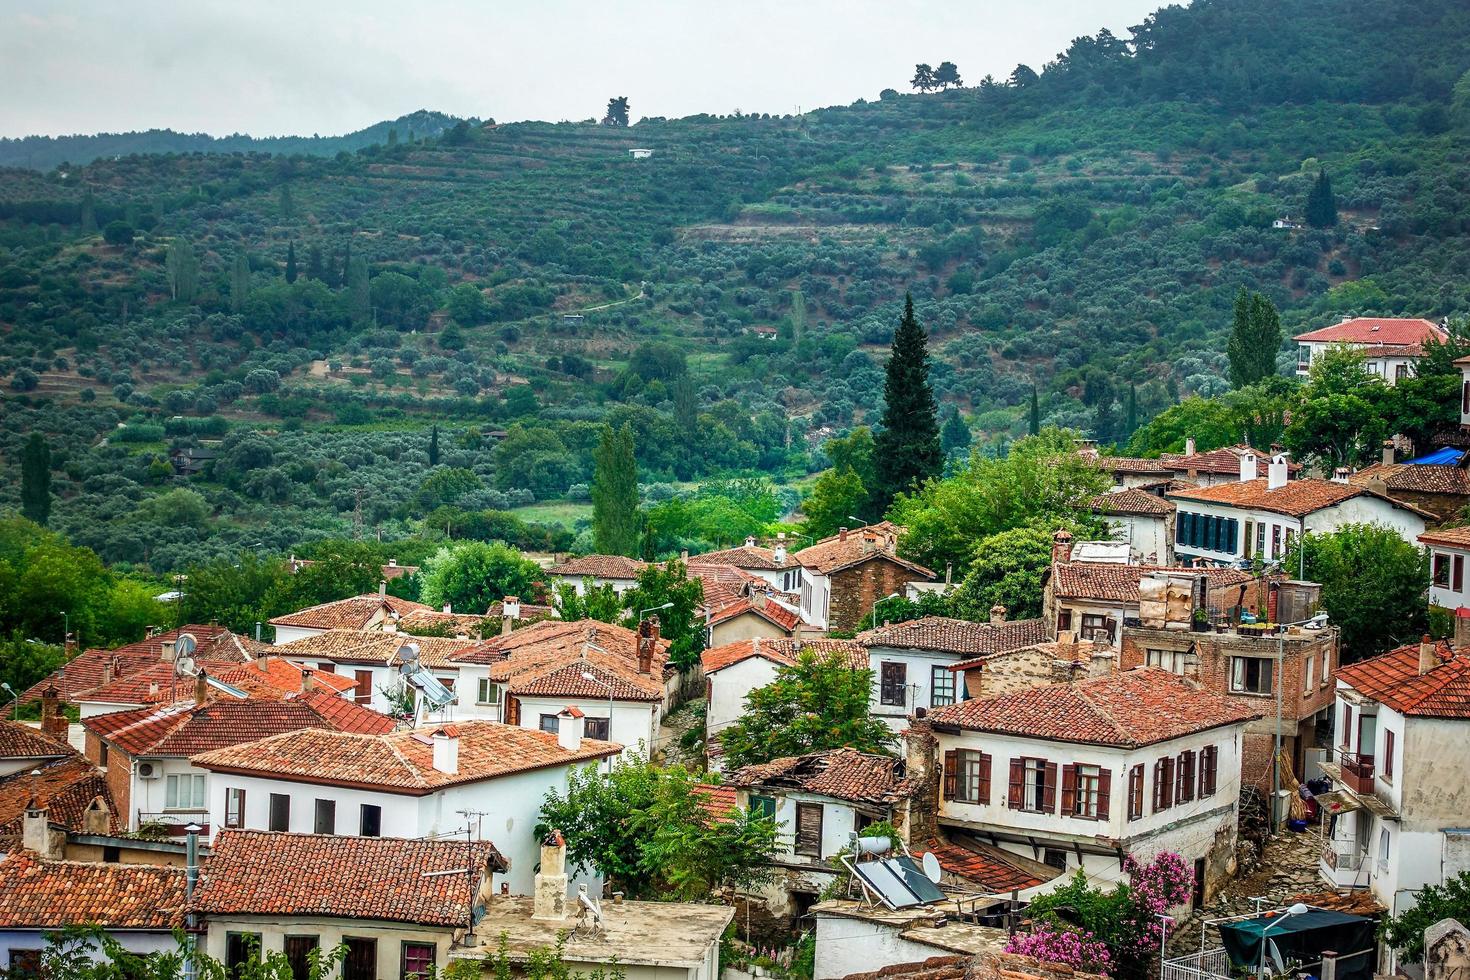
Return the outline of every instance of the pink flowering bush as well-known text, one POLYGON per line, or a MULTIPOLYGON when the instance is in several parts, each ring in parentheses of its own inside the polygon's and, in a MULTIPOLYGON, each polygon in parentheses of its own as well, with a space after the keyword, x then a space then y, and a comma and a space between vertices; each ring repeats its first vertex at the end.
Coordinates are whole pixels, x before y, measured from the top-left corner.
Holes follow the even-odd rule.
POLYGON ((1088 932, 1071 930, 1049 922, 1038 923, 1032 932, 1014 934, 1009 939, 1005 951, 1034 957, 1045 962, 1065 964, 1077 970, 1107 975, 1112 967, 1111 955, 1107 945, 1088 932))

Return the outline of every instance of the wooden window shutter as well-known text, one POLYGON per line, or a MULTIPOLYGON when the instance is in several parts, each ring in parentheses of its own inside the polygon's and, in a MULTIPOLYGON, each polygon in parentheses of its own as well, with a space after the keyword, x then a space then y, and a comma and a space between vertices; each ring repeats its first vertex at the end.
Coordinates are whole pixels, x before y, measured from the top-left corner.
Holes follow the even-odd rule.
POLYGON ((990 800, 992 775, 992 755, 982 753, 980 757, 978 803, 989 805, 990 800))
POLYGON ((1058 767, 1056 763, 1044 762, 1044 786, 1043 811, 1049 813, 1056 812, 1057 794, 1057 771, 1058 767))
POLYGON ((1458 592, 1463 590, 1464 576, 1464 556, 1460 555, 1453 556, 1452 570, 1452 586, 1453 590, 1458 592))
POLYGON ((958 759, 958 750, 948 750, 944 752, 943 767, 943 786, 942 795, 945 800, 954 800, 956 795, 958 759))
POLYGON ((1127 813, 1129 821, 1139 819, 1144 815, 1145 766, 1139 762, 1129 772, 1127 813))
POLYGON ((1070 816, 1074 815, 1076 808, 1077 778, 1077 766, 1073 764, 1068 764, 1062 767, 1061 811, 1063 816, 1070 816))
POLYGON ((1213 745, 1205 748, 1201 751, 1200 777, 1199 781, 1200 785, 1199 796, 1204 797, 1215 795, 1217 784, 1218 747, 1213 745))
POLYGON ((1058 614, 1057 625, 1058 631, 1070 631, 1072 623, 1072 611, 1063 609, 1058 614))
POLYGON ((1013 809, 1021 809, 1024 795, 1024 763, 1022 759, 1011 759, 1009 765, 1008 808, 1013 809))
POLYGON ((1098 778, 1098 789, 1096 818, 1100 820, 1108 820, 1110 813, 1110 799, 1112 779, 1111 770, 1104 768, 1100 768, 1098 778))

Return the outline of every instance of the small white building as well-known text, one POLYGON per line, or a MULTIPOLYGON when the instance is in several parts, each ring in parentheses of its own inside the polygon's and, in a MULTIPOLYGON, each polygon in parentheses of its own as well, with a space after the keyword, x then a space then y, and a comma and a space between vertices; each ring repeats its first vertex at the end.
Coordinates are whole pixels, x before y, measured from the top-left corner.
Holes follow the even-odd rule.
POLYGON ((585 595, 588 584, 595 586, 611 585, 615 592, 620 594, 635 586, 639 575, 649 566, 644 562, 618 555, 590 555, 576 558, 545 570, 549 584, 554 588, 560 584, 570 585, 579 596, 585 595))
POLYGON ((1171 565, 1174 560, 1173 544, 1174 536, 1175 505, 1161 495, 1136 488, 1129 488, 1097 496, 1090 501, 1091 510, 1106 520, 1115 540, 1127 543, 1131 561, 1136 564, 1171 565))
POLYGON ((936 709, 928 716, 942 783, 937 818, 941 827, 959 828, 1021 857, 1039 859, 1068 874, 1080 869, 1095 881, 1124 881, 1123 857, 1144 861, 1165 850, 1176 853, 1195 866, 1197 901, 1210 899, 1234 858, 1241 765, 1241 737, 1246 723, 1259 715, 1252 709, 1157 667, 1147 667, 1069 684, 1055 684, 936 709))
POLYGON ((394 623, 401 617, 413 611, 431 611, 433 607, 382 593, 357 596, 310 607, 270 619, 269 623, 275 630, 275 645, 284 645, 303 638, 319 635, 329 630, 366 630, 383 629, 386 624, 394 623))
POLYGON ((937 577, 929 570, 897 555, 897 543, 904 529, 886 521, 857 529, 840 528, 838 534, 819 541, 795 554, 794 558, 803 567, 800 577, 800 610, 803 622, 818 631, 859 629, 874 617, 874 606, 890 595, 904 595, 909 582, 918 580, 931 581, 937 577))
POLYGON ((1463 643, 1470 628, 1470 584, 1467 580, 1466 570, 1470 557, 1470 528, 1459 527, 1433 530, 1420 535, 1418 540, 1429 551, 1430 563, 1429 603, 1451 613, 1455 618, 1455 638, 1457 643, 1463 643))
MULTIPOLYGON (((398 710, 405 687, 404 670, 410 659, 452 692, 459 692, 459 667, 455 658, 487 647, 492 641, 433 636, 417 636, 382 628, 369 630, 337 629, 324 630, 278 647, 280 653, 323 672, 352 679, 350 694, 358 704, 386 713, 398 710)), ((479 718, 474 705, 464 703, 461 693, 453 706, 463 712, 452 717, 479 718)))
POLYGON ((1297 335, 1293 339, 1298 345, 1298 376, 1307 376, 1313 361, 1333 346, 1345 346, 1361 352, 1365 357, 1367 370, 1391 385, 1414 374, 1415 366, 1424 353, 1424 345, 1431 341, 1442 343, 1448 339, 1447 331, 1432 321, 1420 318, 1353 317, 1344 319, 1336 324, 1297 335))
POLYGON ((641 160, 650 158, 654 153, 654 149, 644 148, 633 148, 628 151, 634 160, 641 160))
POLYGON ((731 566, 763 580, 778 591, 789 594, 799 592, 801 588, 801 567, 788 552, 784 533, 774 547, 769 548, 757 545, 755 537, 747 537, 743 545, 736 547, 692 556, 686 560, 691 565, 722 565, 731 566))

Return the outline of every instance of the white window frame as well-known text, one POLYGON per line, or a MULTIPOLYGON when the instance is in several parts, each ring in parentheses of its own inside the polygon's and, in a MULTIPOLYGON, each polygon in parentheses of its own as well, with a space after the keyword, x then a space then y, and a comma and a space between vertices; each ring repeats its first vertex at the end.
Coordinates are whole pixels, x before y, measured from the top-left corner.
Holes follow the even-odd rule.
POLYGON ((477 686, 477 705, 497 705, 501 704, 502 689, 500 684, 492 681, 488 678, 479 678, 477 686), (492 693, 494 695, 493 699, 488 696, 492 693))
POLYGON ((1189 650, 1179 651, 1151 648, 1146 650, 1146 665, 1160 667, 1182 677, 1195 676, 1198 672, 1198 654, 1189 650))
POLYGON ((207 805, 205 779, 205 775, 196 773, 182 773, 166 775, 166 791, 165 810, 185 810, 192 811, 203 810, 207 805), (181 787, 186 785, 189 790, 189 798, 181 800, 181 787), (182 780, 189 780, 186 784, 182 780))
POLYGON ((1279 682, 1276 673, 1274 659, 1269 657, 1231 656, 1230 693, 1258 696, 1268 696, 1274 693, 1275 689, 1274 685, 1279 682), (1261 665, 1260 670, 1269 674, 1269 682, 1263 690, 1256 690, 1246 686, 1246 671, 1248 661, 1255 661, 1261 665))

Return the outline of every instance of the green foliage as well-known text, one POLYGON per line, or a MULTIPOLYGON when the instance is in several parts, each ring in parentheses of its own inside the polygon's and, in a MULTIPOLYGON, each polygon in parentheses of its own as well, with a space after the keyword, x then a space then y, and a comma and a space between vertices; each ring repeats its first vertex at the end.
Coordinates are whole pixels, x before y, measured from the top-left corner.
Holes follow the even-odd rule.
POLYGON ((868 711, 872 671, 853 669, 839 653, 823 657, 810 650, 802 650, 794 664, 781 666, 772 684, 749 692, 742 717, 719 733, 727 764, 733 769, 777 758, 847 746, 866 752, 886 752, 893 739, 885 723, 870 717, 868 711))
MULTIPOLYGON (((8 683, 17 696, 67 662, 63 645, 39 642, 27 637, 19 630, 0 641, 0 681, 8 683)), ((0 700, 8 704, 11 696, 0 690, 0 700)))
POLYGON ((1329 534, 1308 534, 1297 539, 1282 565, 1291 575, 1304 568, 1305 579, 1322 583, 1321 603, 1332 623, 1341 629, 1343 664, 1354 662, 1416 640, 1428 629, 1425 593, 1429 572, 1427 555, 1390 528, 1365 524, 1348 524, 1329 534))
POLYGON ((904 312, 894 336, 885 378, 883 426, 875 441, 875 509, 882 512, 898 493, 910 491, 939 474, 943 465, 934 395, 929 379, 927 339, 914 314, 912 296, 906 294, 904 312))
POLYGON ((1230 363, 1230 381, 1238 389, 1255 384, 1276 374, 1276 355, 1282 343, 1282 334, 1279 316, 1274 306, 1268 298, 1258 293, 1249 293, 1242 288, 1236 296, 1231 336, 1226 348, 1230 363))
POLYGON ((1306 201, 1305 214, 1308 225, 1314 228, 1323 229, 1335 226, 1338 222, 1338 210, 1330 179, 1324 170, 1319 170, 1306 201))
POLYGON ((810 492, 801 505, 806 520, 803 526, 808 534, 818 540, 835 534, 840 528, 854 523, 851 518, 867 507, 868 494, 859 475, 851 469, 835 468, 823 472, 814 483, 810 492))
POLYGON ((1091 529, 1075 523, 1034 519, 1024 525, 987 536, 975 544, 968 572, 951 597, 950 602, 956 616, 977 621, 987 621, 992 607, 998 604, 1006 607, 1010 619, 1038 618, 1042 613, 1043 575, 1050 567, 1053 535, 1058 530, 1067 530, 1075 535, 1091 529))
POLYGON ((671 561, 665 564, 651 564, 640 572, 634 586, 623 593, 621 599, 629 614, 624 625, 636 630, 640 614, 645 610, 656 610, 649 614, 659 619, 661 637, 670 641, 670 659, 682 670, 697 662, 704 648, 703 607, 703 586, 701 578, 688 577, 686 567, 680 561, 671 561))
POLYGON ((1383 379, 1367 371, 1360 351, 1343 346, 1328 349, 1312 363, 1308 379, 1292 409, 1291 422, 1284 431, 1284 443, 1298 460, 1315 462, 1328 473, 1339 466, 1361 465, 1375 457, 1383 439, 1387 436, 1385 411, 1390 391, 1383 379))
POLYGON ((421 601, 432 606, 448 605, 457 610, 483 614, 491 605, 507 596, 534 597, 541 572, 540 567, 509 546, 498 542, 466 541, 442 548, 429 559, 419 572, 421 601))
POLYGON ((625 609, 623 599, 611 583, 597 584, 590 578, 583 578, 581 594, 571 583, 560 583, 556 586, 555 604, 563 620, 570 621, 589 619, 610 623, 619 623, 624 617, 625 609))
POLYGON ((638 503, 637 474, 632 427, 626 424, 615 430, 610 426, 603 427, 594 455, 594 469, 591 490, 593 506, 593 532, 596 551, 603 554, 632 556, 636 552, 638 537, 638 503))
POLYGON ((1439 884, 1429 884, 1417 893, 1415 903, 1403 912, 1387 917, 1379 926, 1379 938, 1397 952, 1400 961, 1406 963, 1422 963, 1424 959, 1424 933, 1431 926, 1447 918, 1454 918, 1463 923, 1470 915, 1470 871, 1463 871, 1439 884))
POLYGON ((443 467, 435 470, 425 477, 416 495, 416 501, 419 507, 426 511, 442 506, 454 504, 467 494, 482 488, 483 484, 479 477, 470 469, 459 467, 443 467))
POLYGON ((51 506, 51 455, 49 445, 42 433, 34 432, 26 439, 21 462, 21 515, 43 527, 48 523, 51 506))

